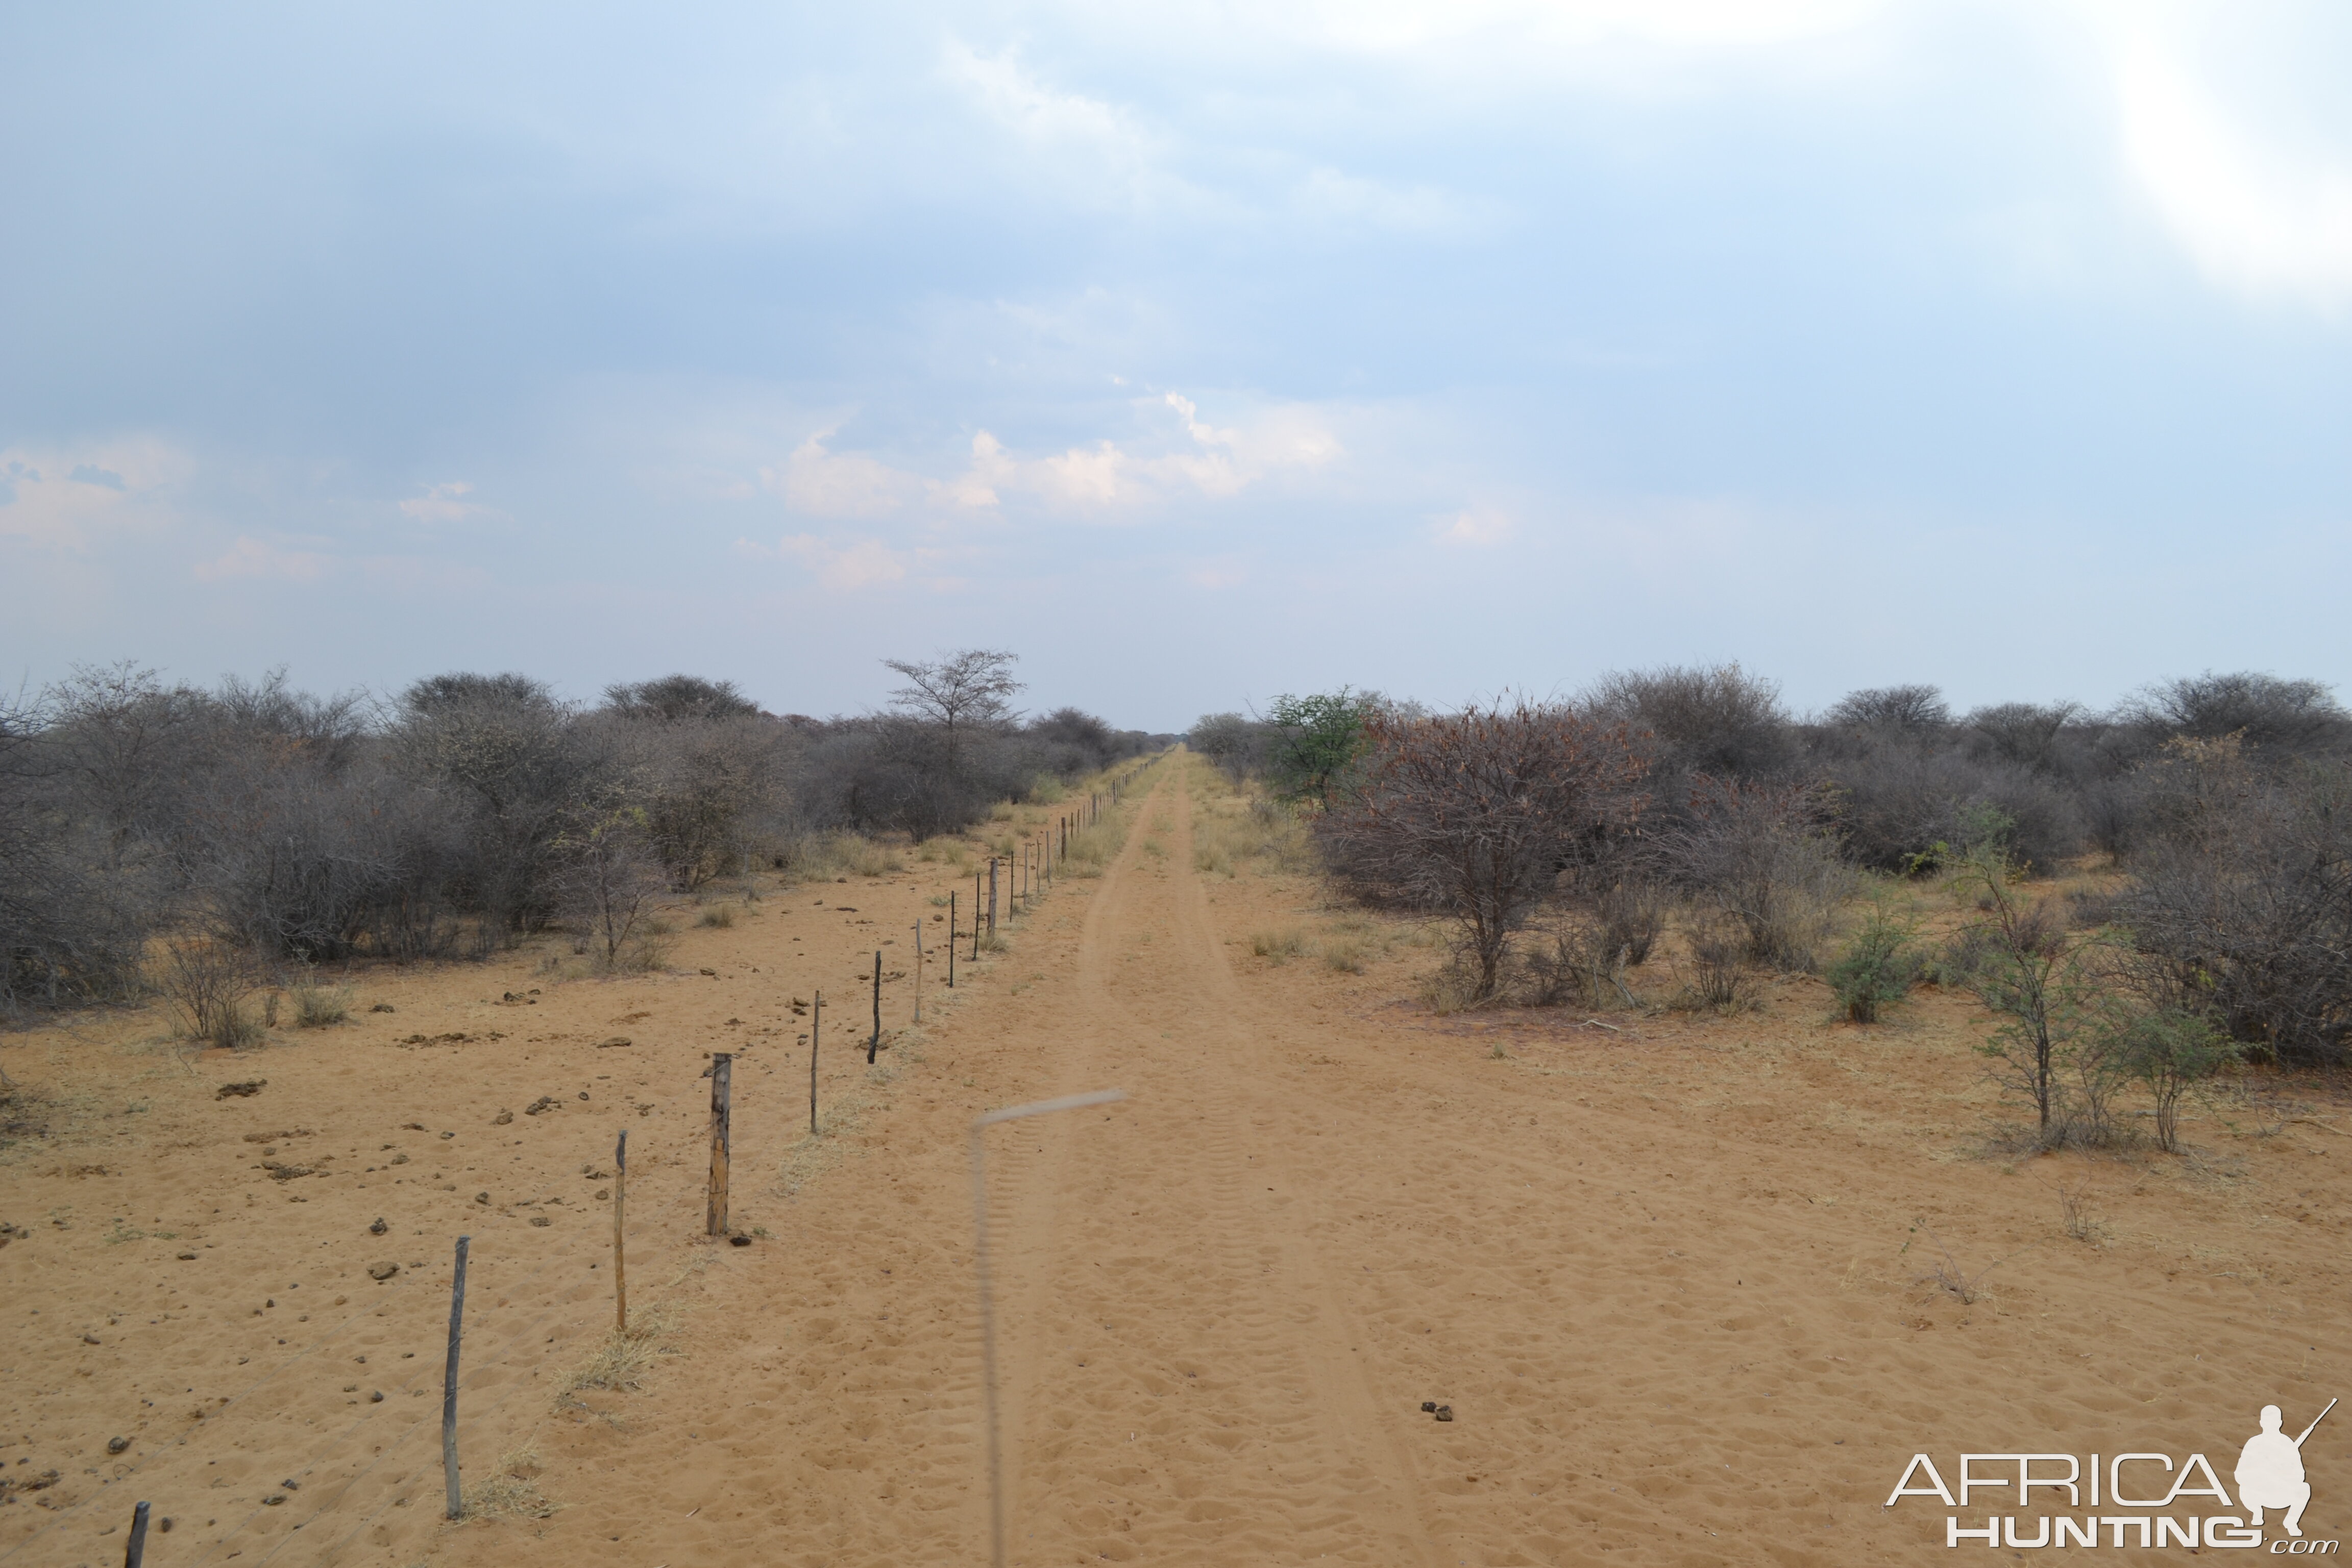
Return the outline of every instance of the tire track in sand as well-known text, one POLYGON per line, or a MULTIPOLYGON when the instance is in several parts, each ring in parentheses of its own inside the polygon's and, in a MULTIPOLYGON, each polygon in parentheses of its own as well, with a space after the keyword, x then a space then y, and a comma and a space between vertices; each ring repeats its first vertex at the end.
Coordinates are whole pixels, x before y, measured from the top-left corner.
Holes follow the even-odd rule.
POLYGON ((1129 843, 1087 914, 1074 983, 1055 1032, 1074 1045, 1056 1072, 1056 1092, 1118 1082, 1135 1096, 1108 1126, 1041 1130, 1018 1181, 1001 1181, 993 1207, 1008 1246, 1007 1431, 1017 1452, 1014 1560, 1058 1561, 1048 1542, 1107 1561, 1427 1563, 1442 1560, 1423 1516, 1420 1479, 1380 1413, 1339 1287, 1309 1240, 1317 1197, 1293 1162, 1298 1114, 1253 1040, 1248 1005, 1224 956, 1191 853, 1191 797, 1175 773, 1139 801, 1129 843))

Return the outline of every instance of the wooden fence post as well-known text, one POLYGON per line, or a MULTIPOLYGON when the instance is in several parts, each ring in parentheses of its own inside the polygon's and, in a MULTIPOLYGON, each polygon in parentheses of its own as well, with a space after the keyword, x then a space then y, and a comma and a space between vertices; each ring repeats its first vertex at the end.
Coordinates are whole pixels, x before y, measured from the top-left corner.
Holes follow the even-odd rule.
POLYGON ((957 892, 950 891, 950 940, 947 945, 948 960, 947 986, 951 989, 955 986, 954 970, 958 928, 957 892))
POLYGON ((998 895, 998 860, 996 857, 992 857, 989 863, 988 876, 987 926, 989 935, 992 938, 996 932, 998 895))
POLYGON ((922 922, 919 915, 914 925, 914 935, 917 963, 914 976, 913 1021, 919 1026, 921 1020, 921 985, 923 971, 922 922))
POLYGON ((809 1086, 810 1099, 810 1133, 813 1138, 818 1135, 818 1054, 822 1013, 822 993, 819 989, 814 994, 810 1037, 811 1053, 809 1086))
POLYGON ((125 1568, 142 1568, 144 1550, 150 1518, 151 1502, 142 1500, 136 1504, 126 1552, 125 1568))
POLYGON ((873 985, 873 1031, 869 1043, 868 1064, 872 1065, 876 1061, 881 1029, 881 1002, 883 955, 877 949, 875 953, 873 985))
POLYGON ((455 1520, 462 1516, 462 1495, 457 1438, 457 1422, 463 1310, 470 1236, 460 1236, 457 1240, 451 1305, 448 1323, 442 1423, 442 1441, 447 1519, 455 1520))
POLYGON ((707 1214, 707 1235, 716 1237, 728 1233, 731 1053, 715 1053, 711 1069, 710 1156, 707 1214))
POLYGON ((616 1332, 626 1335, 628 1325, 625 1276, 625 1257, 624 1235, 626 1174, 626 1129, 622 1129, 616 1141, 614 1204, 614 1257, 616 1301, 616 1332))

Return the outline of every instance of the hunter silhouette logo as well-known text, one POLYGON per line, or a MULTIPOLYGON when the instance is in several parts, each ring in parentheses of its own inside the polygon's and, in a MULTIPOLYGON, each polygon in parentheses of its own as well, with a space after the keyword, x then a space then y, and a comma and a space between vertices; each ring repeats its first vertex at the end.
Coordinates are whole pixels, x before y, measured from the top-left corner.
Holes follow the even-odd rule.
POLYGON ((2333 1398, 2297 1435, 2288 1436, 2281 1406, 2266 1404, 2256 1417, 2259 1430, 2242 1443, 2232 1474, 2236 1500, 2206 1454, 2174 1455, 2147 1450, 2083 1456, 2050 1452, 1962 1453, 1948 1483, 1928 1454, 1915 1454, 1883 1506, 1892 1510, 1906 1497, 1934 1498, 1952 1510, 1945 1520, 1945 1546, 1980 1543, 1991 1548, 2094 1547, 2263 1549, 2276 1556, 2335 1555, 2338 1541, 2306 1539, 2301 1524, 2314 1491, 2305 1465, 2305 1444, 2338 1402, 2333 1398), (1971 1494, 1990 1490, 2000 1497, 2007 1511, 1969 1515, 1985 1503, 1971 1494), (2265 1515, 2274 1515, 2278 1538, 2264 1542, 2265 1515))
POLYGON ((2312 1494, 2300 1453, 2304 1443, 2337 1401, 2332 1397, 2327 1406, 2299 1436, 2288 1439, 2282 1431, 2283 1413, 2277 1405, 2264 1405, 2260 1414, 2261 1431, 2245 1442, 2234 1472, 2242 1506, 2249 1511, 2248 1526, 2260 1529, 2265 1509, 2285 1510, 2282 1526, 2290 1537, 2301 1538, 2300 1521, 2312 1494))

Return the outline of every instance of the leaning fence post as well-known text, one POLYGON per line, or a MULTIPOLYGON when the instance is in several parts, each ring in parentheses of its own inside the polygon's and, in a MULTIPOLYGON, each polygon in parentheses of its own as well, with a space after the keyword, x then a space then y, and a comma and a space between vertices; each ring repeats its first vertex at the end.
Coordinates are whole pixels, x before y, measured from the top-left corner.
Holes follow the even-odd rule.
POLYGON ((142 1568, 144 1548, 149 1523, 151 1504, 143 1500, 136 1504, 126 1551, 125 1568, 142 1568))
POLYGON ((614 1195, 614 1236, 613 1239, 616 1303, 616 1331, 625 1335, 628 1325, 625 1278, 625 1257, 624 1237, 626 1173, 626 1129, 618 1133, 615 1154, 615 1181, 614 1195))
POLYGON ((461 1236, 457 1239, 450 1312, 448 1323, 442 1423, 442 1443, 447 1517, 453 1521, 462 1516, 462 1495, 457 1438, 457 1422, 463 1310, 470 1236, 461 1236))
POLYGON ((727 1234, 728 1221, 731 1053, 718 1053, 713 1056, 710 1121, 710 1158, 707 1214, 707 1234, 715 1237, 727 1234))
POLYGON ((873 985, 873 1030, 869 1044, 868 1064, 872 1065, 876 1061, 881 1029, 882 953, 877 949, 875 953, 873 985))

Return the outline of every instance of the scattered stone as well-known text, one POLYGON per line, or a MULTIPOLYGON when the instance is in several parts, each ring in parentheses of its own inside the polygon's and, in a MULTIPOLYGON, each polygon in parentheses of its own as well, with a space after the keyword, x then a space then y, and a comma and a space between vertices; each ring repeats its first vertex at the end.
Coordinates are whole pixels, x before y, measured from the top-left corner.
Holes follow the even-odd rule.
POLYGON ((1454 1417, 1450 1405, 1440 1405, 1433 1415, 1436 1421, 1449 1423, 1454 1421, 1454 1417))
POLYGON ((453 1140, 456 1135, 453 1131, 445 1131, 438 1135, 444 1140, 453 1140))
POLYGON ((587 1091, 583 1090, 578 1092, 577 1099, 582 1101, 586 1101, 591 1098, 587 1091))
POLYGON ((414 1121, 403 1124, 403 1130, 416 1131, 425 1131, 428 1130, 420 1122, 414 1121))
POLYGON ((395 1007, 391 1004, 380 1002, 371 1005, 370 1013, 392 1014, 396 1011, 395 1007))
POLYGON ((196 1259, 197 1254, 193 1251, 183 1251, 175 1255, 177 1259, 184 1261, 196 1259))
POLYGON ((164 1516, 157 1521, 158 1533, 169 1533, 173 1527, 173 1519, 170 1516, 164 1516))
POLYGON ((299 1490, 299 1487, 297 1482, 289 1479, 281 1481, 280 1486, 289 1492, 299 1490))
POLYGON ((263 1168, 268 1171, 273 1180, 284 1182, 315 1173, 313 1168, 295 1165, 276 1162, 265 1162, 263 1168))
POLYGON ((109 1439, 105 1447, 109 1455, 121 1455, 130 1447, 130 1439, 125 1436, 118 1436, 109 1439))
POLYGON ((718 977, 718 972, 710 968, 705 967, 698 970, 698 973, 703 976, 714 978, 718 977))
POLYGON ((730 1244, 734 1247, 744 1247, 751 1246, 753 1238, 747 1234, 738 1233, 730 1237, 730 1244))
POLYGON ((380 1282, 387 1281, 399 1272, 400 1267, 399 1263, 389 1261, 382 1261, 370 1266, 367 1271, 371 1279, 380 1282))
POLYGON ((550 1110, 562 1108, 562 1102, 551 1096, 542 1096, 525 1110, 525 1114, 529 1116, 537 1116, 550 1110))
POLYGON ((497 1116, 493 1118, 492 1124, 499 1126, 509 1125, 513 1120, 513 1112, 507 1109, 502 1109, 497 1116))
POLYGON ((372 1392, 370 1398, 370 1403, 382 1403, 386 1396, 379 1390, 372 1392))
POLYGON ((215 1099, 224 1100, 230 1098, 249 1098, 257 1095, 267 1084, 266 1079, 221 1084, 216 1090, 215 1099))
POLYGON ((389 1228, 388 1224, 383 1217, 378 1216, 368 1228, 370 1234, 381 1236, 387 1233, 389 1228))
POLYGON ((608 1201, 611 1194, 611 1188, 599 1188, 593 1196, 599 1201, 608 1201))
POLYGON ((100 1340, 93 1334, 86 1333, 82 1336, 84 1343, 95 1346, 101 1343, 100 1340))
POLYGON ((1435 1401, 1423 1401, 1420 1407, 1423 1413, 1433 1414, 1439 1408, 1435 1401))
POLYGON ((266 1496, 261 1500, 265 1506, 278 1506, 283 1504, 287 1500, 283 1493, 266 1496))
POLYGON ((479 1205, 488 1205, 490 1202, 490 1195, 487 1191, 478 1192, 474 1199, 479 1205))
POLYGON ((630 1047, 633 1043, 630 1037, 616 1034, 596 1043, 596 1048, 619 1048, 630 1047))
POLYGON ((548 1216, 542 1215, 533 1216, 530 1222, 533 1226, 545 1227, 551 1226, 552 1220, 548 1216))

